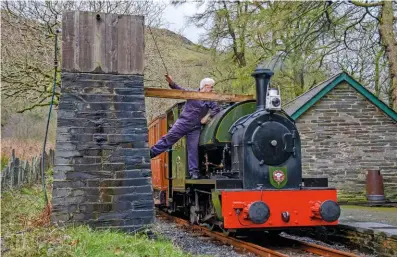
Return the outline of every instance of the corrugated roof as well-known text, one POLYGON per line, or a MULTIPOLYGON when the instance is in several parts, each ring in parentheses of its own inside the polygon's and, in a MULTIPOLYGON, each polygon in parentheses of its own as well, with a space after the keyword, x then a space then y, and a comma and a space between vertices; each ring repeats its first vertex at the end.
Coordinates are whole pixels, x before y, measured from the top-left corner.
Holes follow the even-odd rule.
POLYGON ((288 115, 292 115, 294 113, 311 99, 325 87, 328 85, 335 79, 343 73, 339 73, 322 82, 318 84, 312 88, 308 91, 299 96, 293 100, 287 103, 283 108, 288 115))

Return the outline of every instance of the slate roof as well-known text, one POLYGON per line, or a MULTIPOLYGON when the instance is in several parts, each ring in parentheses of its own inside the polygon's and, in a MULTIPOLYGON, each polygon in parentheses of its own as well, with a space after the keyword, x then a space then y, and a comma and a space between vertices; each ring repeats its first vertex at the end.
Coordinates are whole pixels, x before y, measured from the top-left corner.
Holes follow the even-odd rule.
POLYGON ((339 84, 345 82, 378 108, 395 121, 397 121, 397 113, 383 102, 379 99, 367 89, 347 73, 341 72, 320 83, 308 91, 289 102, 283 107, 284 111, 295 120, 298 118, 318 101, 325 95, 329 92, 339 84))
POLYGON ((336 78, 342 74, 340 73, 337 74, 322 82, 318 84, 306 92, 297 97, 293 100, 287 103, 283 108, 288 115, 292 115, 294 113, 301 107, 305 104, 329 84, 336 78))

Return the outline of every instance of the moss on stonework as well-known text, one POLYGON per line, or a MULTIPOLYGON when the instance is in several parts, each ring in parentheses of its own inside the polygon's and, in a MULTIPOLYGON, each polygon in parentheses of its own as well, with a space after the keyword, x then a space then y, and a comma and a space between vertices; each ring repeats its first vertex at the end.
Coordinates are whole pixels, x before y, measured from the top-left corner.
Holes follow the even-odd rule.
POLYGON ((372 207, 367 206, 351 205, 344 205, 343 204, 342 209, 346 210, 349 209, 361 210, 366 211, 378 211, 387 212, 391 212, 395 213, 396 211, 397 210, 393 207, 376 207, 370 206, 372 207))
POLYGON ((347 192, 340 190, 338 190, 338 202, 354 202, 356 203, 367 202, 366 196, 365 193, 361 192, 347 192))
MULTIPOLYGON (((349 203, 347 202, 362 203, 366 203, 368 202, 365 191, 357 192, 351 192, 342 190, 338 190, 337 196, 338 202, 349 203)), ((391 201, 397 201, 397 192, 396 192, 389 190, 385 190, 385 196, 386 200, 391 201)))
POLYGON ((393 201, 397 201, 397 194, 396 190, 385 190, 385 196, 387 200, 393 201))

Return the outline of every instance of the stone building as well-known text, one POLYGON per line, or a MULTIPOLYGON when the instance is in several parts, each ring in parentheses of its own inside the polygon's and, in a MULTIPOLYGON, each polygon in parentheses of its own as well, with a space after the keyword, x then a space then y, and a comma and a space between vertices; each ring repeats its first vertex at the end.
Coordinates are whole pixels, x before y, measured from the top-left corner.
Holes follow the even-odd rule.
POLYGON ((393 200, 397 200, 397 114, 362 85, 346 73, 340 73, 321 83, 296 99, 286 104, 284 108, 289 115, 295 120, 300 132, 302 144, 302 161, 304 176, 309 177, 328 177, 330 186, 335 186, 339 191, 339 201, 356 201, 365 200, 366 188, 366 175, 368 169, 380 169, 383 176, 386 198, 393 200))

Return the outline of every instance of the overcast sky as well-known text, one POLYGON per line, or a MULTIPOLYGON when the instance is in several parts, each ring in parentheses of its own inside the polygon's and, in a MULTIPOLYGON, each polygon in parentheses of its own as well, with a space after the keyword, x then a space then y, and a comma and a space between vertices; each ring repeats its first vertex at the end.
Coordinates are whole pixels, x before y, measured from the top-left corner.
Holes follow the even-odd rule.
MULTIPOLYGON (((167 23, 163 27, 173 31, 184 36, 193 42, 198 43, 199 38, 200 34, 204 32, 204 30, 193 26, 187 26, 187 16, 191 16, 197 12, 197 8, 196 3, 189 2, 177 7, 170 5, 169 3, 165 10, 164 15, 165 23, 167 23)), ((202 6, 198 11, 202 11, 204 7, 202 6)))

